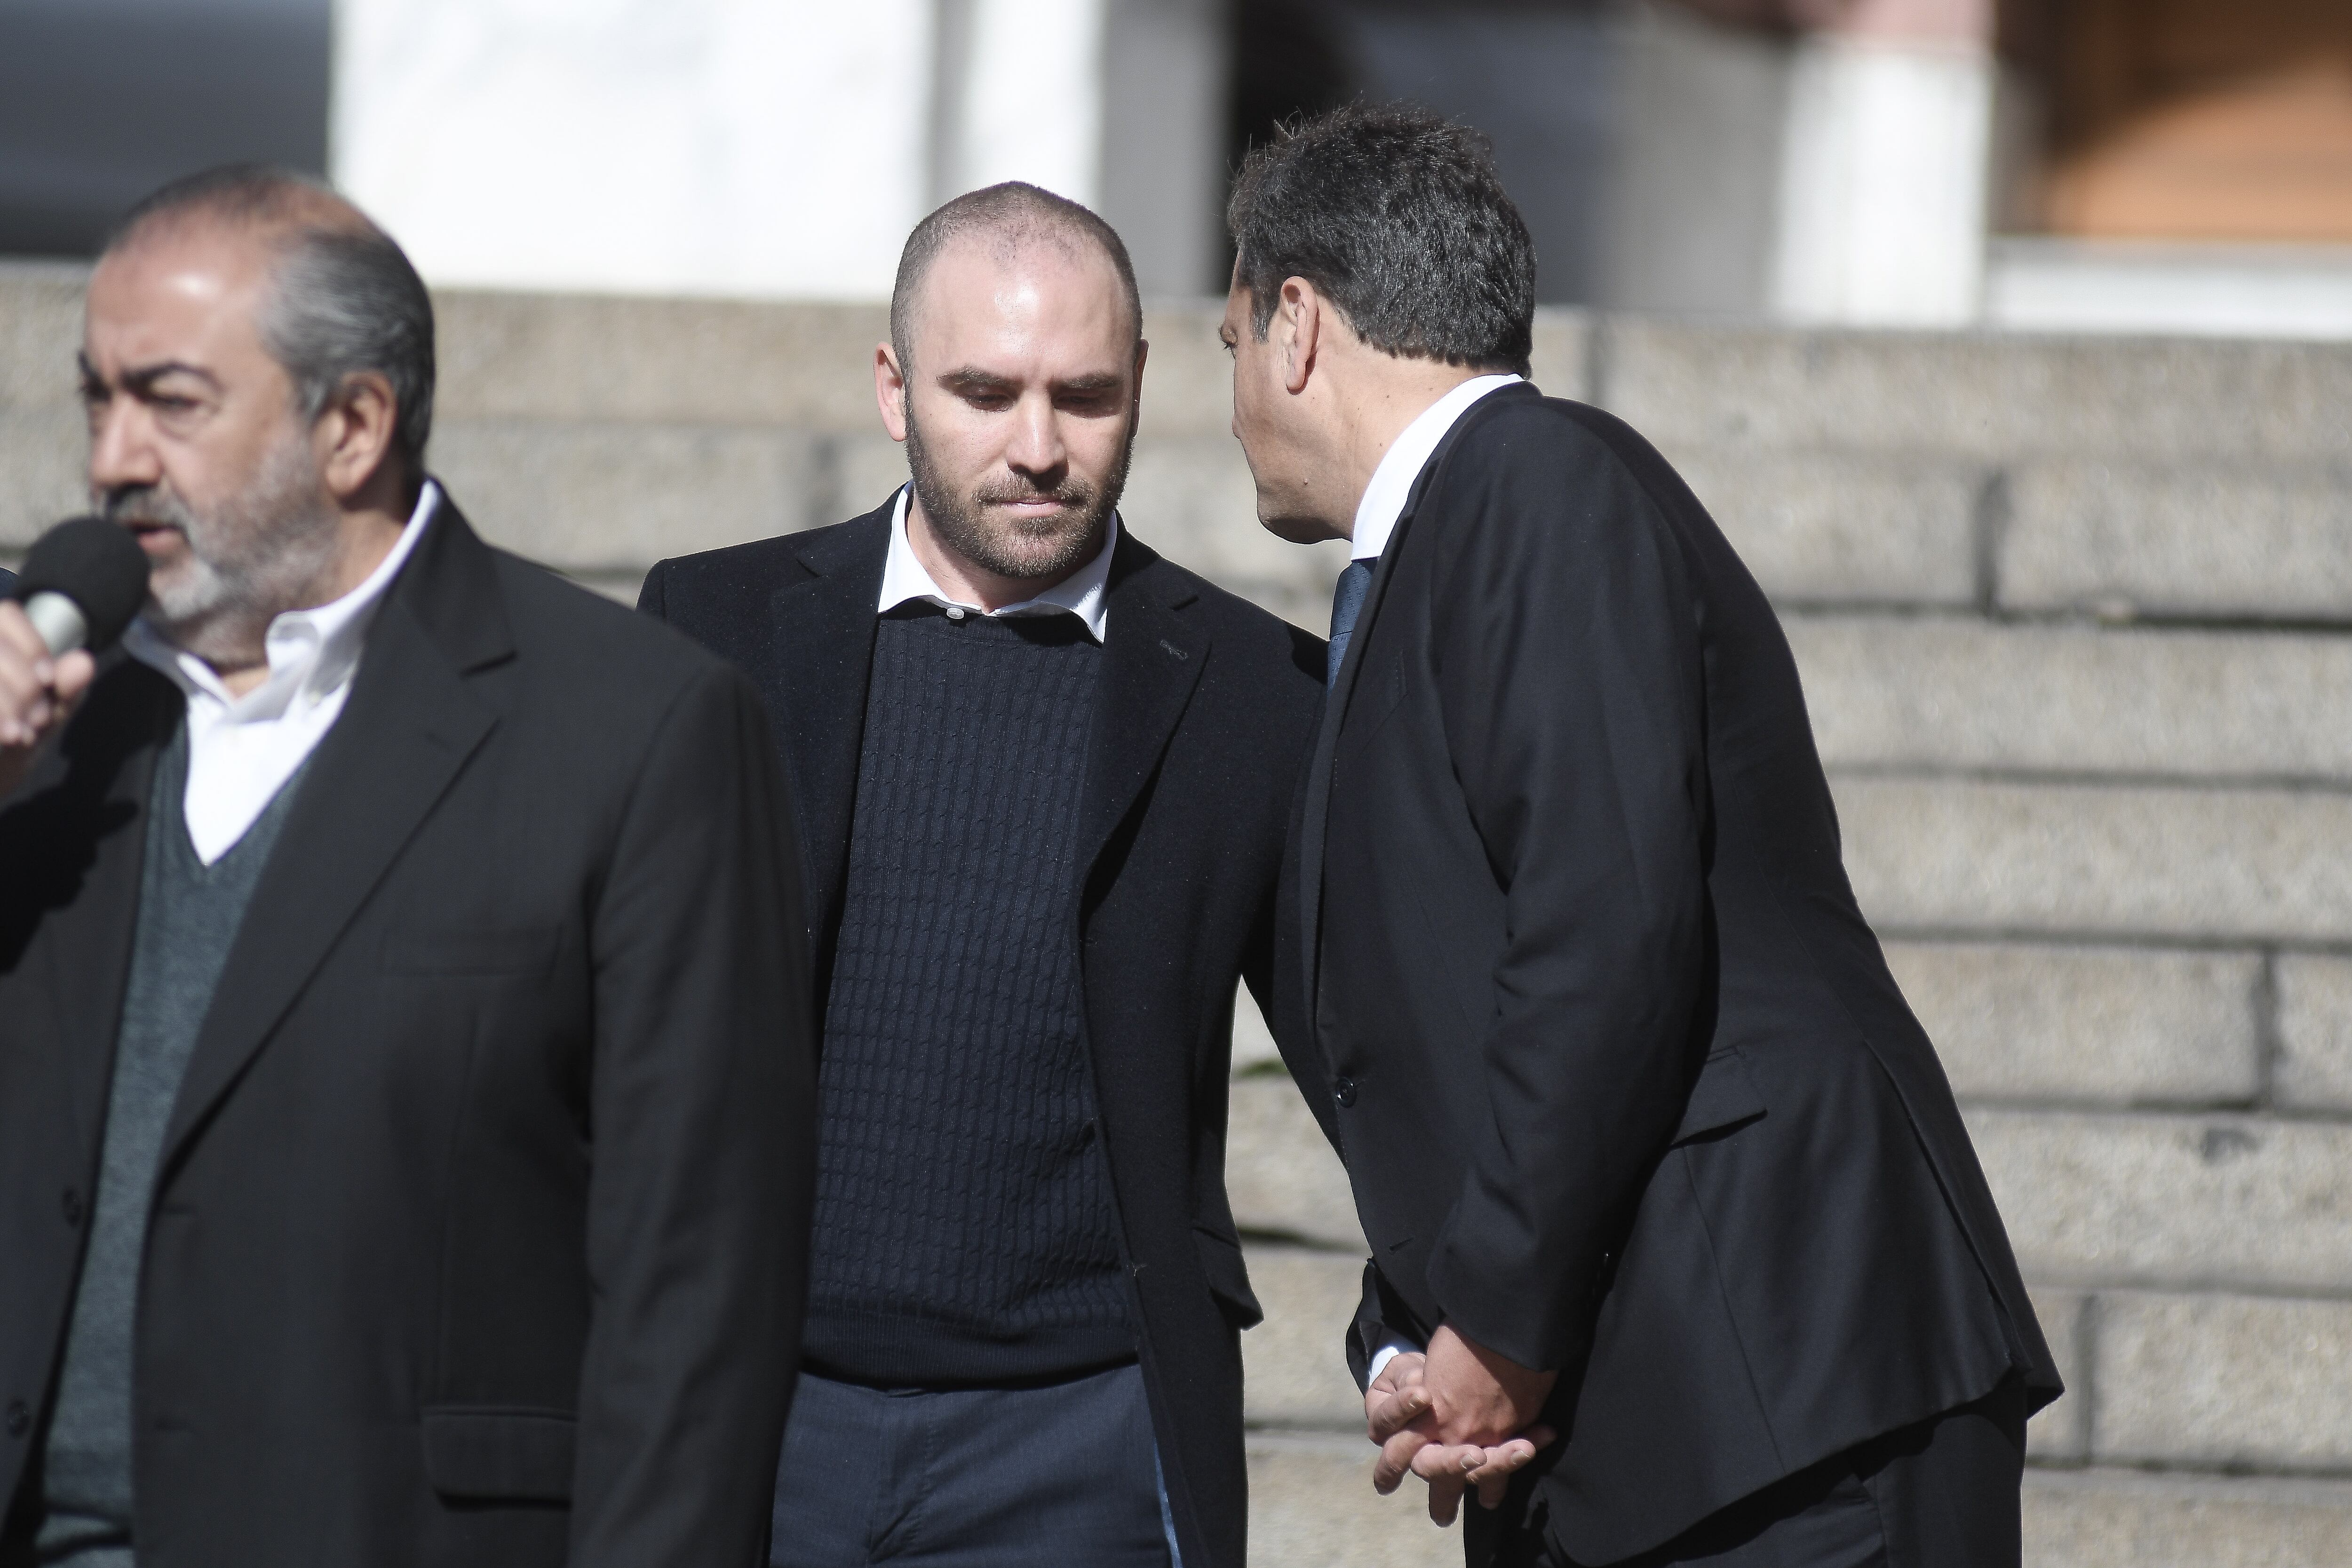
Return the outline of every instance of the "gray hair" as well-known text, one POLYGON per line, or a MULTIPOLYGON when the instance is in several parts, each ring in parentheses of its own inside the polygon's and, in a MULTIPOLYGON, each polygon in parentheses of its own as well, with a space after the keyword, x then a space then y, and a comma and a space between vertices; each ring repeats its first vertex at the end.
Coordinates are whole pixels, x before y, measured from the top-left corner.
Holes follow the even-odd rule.
POLYGON ((392 238, 320 179, 265 165, 241 164, 213 169, 171 183, 134 205, 109 237, 104 254, 112 254, 159 226, 205 220, 268 230, 277 252, 257 327, 265 347, 293 381, 295 404, 306 420, 316 421, 353 374, 373 371, 391 384, 395 408, 394 446, 412 476, 421 475, 431 426, 436 374, 434 317, 429 294, 407 257, 392 238))

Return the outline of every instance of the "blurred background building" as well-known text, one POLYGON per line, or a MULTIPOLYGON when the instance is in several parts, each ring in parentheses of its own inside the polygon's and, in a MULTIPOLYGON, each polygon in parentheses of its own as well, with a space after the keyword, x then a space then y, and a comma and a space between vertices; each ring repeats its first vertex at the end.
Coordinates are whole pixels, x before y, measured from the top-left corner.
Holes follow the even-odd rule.
POLYGON ((172 173, 243 153, 328 171, 404 238, 432 277, 454 284, 846 299, 878 298, 911 221, 950 195, 1003 177, 1027 177, 1099 207, 1130 237, 1148 290, 1168 297, 1214 291, 1226 259, 1218 213, 1225 171, 1283 116, 1357 98, 1414 98, 1485 129, 1536 231, 1550 302, 1790 321, 2336 335, 2352 331, 2352 7, 2329 0, 0 0, 0 250, 84 254, 122 202, 172 173))
MULTIPOLYGON (((1228 258, 1217 212, 1234 159, 1285 116, 1359 98, 1415 97, 1486 130, 1542 250, 1536 380, 1624 415, 1685 473, 1780 609, 1838 800, 1854 885, 1952 1078, 2073 1392, 2033 1425, 2025 1515, 2033 1568, 2341 1568, 2352 1547, 2352 0, 0 0, 0 560, 81 499, 82 431, 72 386, 84 262, 121 207, 169 176, 243 156, 330 172, 405 242, 437 290, 443 378, 430 461, 494 540, 623 598, 655 558, 835 521, 877 505, 905 473, 876 418, 869 364, 899 243, 920 214, 962 188, 1024 176, 1094 204, 1122 228, 1158 305, 1127 518, 1163 552, 1306 626, 1322 629, 1336 547, 1298 550, 1256 528, 1213 323, 1228 258)), ((1461 1558, 1406 1496, 1375 1500, 1339 1340, 1364 1251, 1344 1182, 1244 1001, 1237 1031, 1228 1178, 1267 1322, 1246 1335, 1255 1559, 1265 1568, 1433 1568, 1461 1558)))

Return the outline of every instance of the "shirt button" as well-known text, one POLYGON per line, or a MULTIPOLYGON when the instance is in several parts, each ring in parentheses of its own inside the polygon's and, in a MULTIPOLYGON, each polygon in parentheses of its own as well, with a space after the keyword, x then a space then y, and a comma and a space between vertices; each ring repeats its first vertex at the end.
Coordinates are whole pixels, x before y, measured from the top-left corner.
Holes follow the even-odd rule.
POLYGON ((962 607, 950 605, 945 610, 946 617, 952 621, 961 622, 966 617, 966 612, 962 607))
POLYGON ((1336 1081, 1334 1088, 1334 1098, 1341 1108, 1351 1108, 1358 1100, 1358 1084, 1350 1078, 1341 1078, 1336 1081))
POLYGON ((66 1223, 71 1227, 79 1227, 84 1213, 83 1200, 77 1190, 69 1187, 64 1190, 61 1198, 61 1208, 66 1223))
POLYGON ((7 1435, 12 1437, 23 1437, 28 1430, 31 1423, 29 1411, 22 1400, 10 1401, 6 1408, 5 1418, 5 1426, 7 1435))

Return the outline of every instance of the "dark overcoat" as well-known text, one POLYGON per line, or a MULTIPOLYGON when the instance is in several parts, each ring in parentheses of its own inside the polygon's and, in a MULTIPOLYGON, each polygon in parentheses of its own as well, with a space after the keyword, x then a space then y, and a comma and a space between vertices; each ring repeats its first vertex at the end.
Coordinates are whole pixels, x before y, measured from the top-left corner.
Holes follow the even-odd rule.
MULTIPOLYGON (((170 1568, 656 1568, 759 1563, 797 1343, 814 1173, 814 1080, 798 872, 767 721, 748 681, 685 640, 484 543, 445 502, 377 611, 344 710, 313 753, 215 992, 167 1129, 139 1283, 133 1392, 137 1555, 170 1568)), ((37 771, 0 807, 0 1480, 22 1546, 93 1190, 148 833, 183 830, 178 811, 151 816, 149 781, 186 712, 175 685, 117 653, 37 771)))
MULTIPOLYGON (((1077 928, 1087 1031, 1147 1384, 1184 1561, 1194 1568, 1243 1568, 1247 1519, 1238 1332, 1262 1317, 1247 1280, 1223 1181, 1232 1013, 1240 979, 1267 1005, 1285 835, 1320 701, 1323 643, 1164 560, 1122 528, 1107 583, 1108 633, 1079 834, 1086 872, 1077 928)), ((850 827, 892 507, 846 523, 659 563, 646 580, 640 606, 696 637, 750 673, 764 694, 792 767, 821 998, 842 916, 850 827)))
POLYGON ((1527 1366, 1561 1373, 1552 1414, 1565 1434, 1514 1496, 1575 1562, 1617 1563, 1813 1460, 1983 1395, 2019 1373, 2037 1407, 2061 1388, 1938 1058, 1898 991, 1843 875, 1838 826, 1788 644, 1762 593, 1695 498, 1647 442, 1609 415, 1515 386, 1475 403, 1428 461, 1380 563, 1338 679, 1302 801, 1297 933, 1309 1025, 1285 1047, 1347 1165, 1374 1260, 1349 1348, 1359 1368, 1390 1328, 1423 1340, 1440 1321, 1527 1366))

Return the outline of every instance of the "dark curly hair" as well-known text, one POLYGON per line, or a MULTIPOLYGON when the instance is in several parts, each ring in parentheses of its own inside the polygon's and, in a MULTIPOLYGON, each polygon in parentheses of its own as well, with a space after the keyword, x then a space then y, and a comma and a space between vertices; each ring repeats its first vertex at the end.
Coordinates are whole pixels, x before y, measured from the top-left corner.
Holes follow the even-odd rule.
POLYGON ((1338 307, 1360 338, 1388 353, 1524 374, 1528 371, 1537 261, 1528 229, 1500 183, 1486 140, 1474 131, 1409 105, 1352 105, 1277 129, 1274 141, 1252 149, 1240 168, 1226 215, 1236 249, 1236 280, 1251 296, 1254 333, 1265 339, 1284 279, 1302 277, 1338 307))

